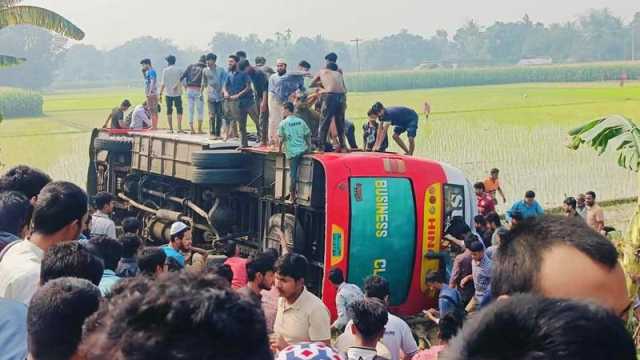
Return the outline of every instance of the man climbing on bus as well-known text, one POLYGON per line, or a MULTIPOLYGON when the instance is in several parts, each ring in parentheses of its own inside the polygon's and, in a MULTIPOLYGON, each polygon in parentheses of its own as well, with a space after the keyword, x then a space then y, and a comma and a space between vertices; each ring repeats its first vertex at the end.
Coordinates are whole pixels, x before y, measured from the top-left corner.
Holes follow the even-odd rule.
MULTIPOLYGON (((417 133, 419 116, 414 110, 407 107, 393 107, 385 108, 381 102, 377 102, 371 108, 372 112, 376 114, 381 124, 378 129, 376 138, 376 142, 373 148, 374 151, 379 151, 383 141, 387 134, 390 125, 394 125, 394 131, 393 138, 400 148, 404 151, 406 155, 413 155, 415 148, 415 138, 417 133), (407 146, 399 136, 407 131, 409 146, 407 146)), ((426 118, 430 113, 430 105, 425 101, 424 111, 426 118)))
POLYGON ((282 151, 282 146, 286 146, 286 157, 290 162, 290 196, 292 201, 295 201, 296 195, 296 184, 298 176, 298 168, 303 156, 310 148, 310 136, 311 132, 305 121, 293 115, 294 111, 294 104, 286 101, 283 105, 283 113, 284 119, 280 124, 278 128, 278 135, 280 139, 280 151, 282 151))

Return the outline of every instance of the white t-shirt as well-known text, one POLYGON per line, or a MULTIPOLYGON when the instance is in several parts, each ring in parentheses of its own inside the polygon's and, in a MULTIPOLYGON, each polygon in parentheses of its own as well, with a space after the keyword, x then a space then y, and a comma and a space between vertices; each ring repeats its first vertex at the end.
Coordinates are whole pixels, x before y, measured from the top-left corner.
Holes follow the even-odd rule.
MULTIPOLYGON (((400 350, 406 355, 413 355, 419 350, 408 324, 398 317, 390 313, 388 315, 388 321, 385 327, 385 335, 381 341, 387 348, 391 355, 391 360, 400 360, 400 350)), ((336 343, 336 347, 339 351, 344 352, 350 347, 355 346, 355 340, 350 327, 353 326, 353 321, 349 321, 343 334, 339 336, 336 343)))
POLYGON ((91 235, 94 236, 101 235, 105 235, 113 239, 116 239, 116 227, 114 221, 110 219, 108 215, 101 212, 102 211, 98 211, 92 216, 91 223, 91 235))
POLYGON ((8 299, 23 303, 28 306, 32 296, 36 291, 38 287, 40 279, 40 270, 44 252, 40 248, 30 241, 24 240, 17 243, 9 248, 0 262, 0 298, 8 299))
POLYGON ((148 127, 152 124, 150 120, 143 105, 137 105, 133 111, 131 124, 130 125, 130 129, 143 129, 145 126, 148 127))
POLYGON ((180 79, 184 71, 172 65, 173 66, 169 66, 163 70, 161 84, 165 86, 164 93, 166 96, 173 97, 182 96, 182 85, 180 79))

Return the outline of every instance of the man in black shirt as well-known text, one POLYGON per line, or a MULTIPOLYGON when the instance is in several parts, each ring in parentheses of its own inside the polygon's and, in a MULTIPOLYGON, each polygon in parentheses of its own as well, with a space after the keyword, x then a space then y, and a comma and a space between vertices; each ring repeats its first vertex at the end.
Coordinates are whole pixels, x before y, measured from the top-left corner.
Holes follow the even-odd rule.
POLYGON ((130 100, 124 100, 119 107, 114 108, 104 123, 103 128, 107 128, 110 123, 110 129, 126 129, 130 126, 125 122, 125 118, 124 114, 131 106, 130 100))

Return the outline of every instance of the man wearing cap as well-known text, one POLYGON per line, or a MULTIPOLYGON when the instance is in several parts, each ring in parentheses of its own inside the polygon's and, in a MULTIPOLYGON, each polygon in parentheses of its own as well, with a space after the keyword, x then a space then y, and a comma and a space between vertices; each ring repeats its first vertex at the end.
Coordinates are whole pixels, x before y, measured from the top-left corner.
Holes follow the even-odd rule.
POLYGON ((182 91, 182 87, 180 81, 183 71, 175 66, 176 58, 174 55, 170 55, 164 59, 167 61, 168 67, 163 70, 161 82, 160 97, 160 102, 162 101, 163 95, 166 89, 166 110, 169 130, 173 132, 173 122, 172 120, 173 108, 175 105, 177 116, 177 124, 178 132, 182 132, 182 118, 183 114, 182 91))
POLYGON ((194 107, 197 111, 198 119, 198 133, 202 133, 202 126, 204 118, 204 99, 201 90, 203 74, 203 71, 206 66, 206 58, 203 54, 197 63, 189 65, 180 78, 180 81, 184 81, 187 89, 188 104, 189 110, 189 122, 191 133, 195 133, 194 126, 194 107))
POLYGON ((184 269, 185 263, 185 257, 181 252, 187 251, 183 241, 189 241, 192 235, 191 230, 185 223, 181 222, 176 222, 172 224, 170 231, 170 243, 162 247, 162 248, 168 258, 174 258, 179 265, 184 269))
POLYGON ((140 63, 142 66, 142 71, 145 81, 145 93, 147 105, 150 110, 151 115, 151 119, 152 129, 157 129, 158 119, 158 100, 157 77, 157 73, 153 67, 151 63, 150 59, 143 59, 140 63))
POLYGON ((270 145, 275 146, 278 142, 278 135, 277 131, 280 123, 283 119, 282 105, 289 100, 290 96, 299 90, 304 92, 304 77, 310 75, 306 72, 297 72, 287 73, 287 65, 285 59, 278 59, 276 65, 276 73, 270 77, 268 86, 269 94, 268 106, 269 110, 269 124, 268 135, 270 145))

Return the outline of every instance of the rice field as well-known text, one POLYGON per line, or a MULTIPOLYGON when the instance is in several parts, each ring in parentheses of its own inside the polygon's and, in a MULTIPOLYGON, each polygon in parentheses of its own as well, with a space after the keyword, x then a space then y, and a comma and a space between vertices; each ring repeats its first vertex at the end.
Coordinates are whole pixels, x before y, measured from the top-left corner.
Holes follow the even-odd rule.
MULTIPOLYGON (((421 120, 417 140, 417 155, 444 161, 462 169, 471 182, 482 179, 492 167, 501 168, 503 186, 509 202, 520 198, 527 189, 535 190, 544 206, 558 206, 565 196, 588 190, 595 190, 603 200, 635 196, 639 193, 636 175, 616 167, 614 155, 599 157, 591 150, 574 152, 565 148, 567 131, 584 122, 604 115, 616 113, 640 121, 640 83, 631 83, 622 89, 615 83, 526 84, 401 91, 354 93, 349 94, 348 117, 356 123, 357 136, 361 136, 361 124, 365 121, 367 109, 376 101, 382 101, 386 106, 405 105, 420 110, 424 101, 428 99, 434 112, 428 121, 421 120)), ((7 166, 24 163, 39 167, 58 179, 66 179, 84 185, 88 155, 89 130, 103 124, 110 110, 126 97, 136 104, 142 100, 142 89, 108 89, 52 93, 45 96, 44 117, 6 120, 0 124, 0 161, 7 166)))

